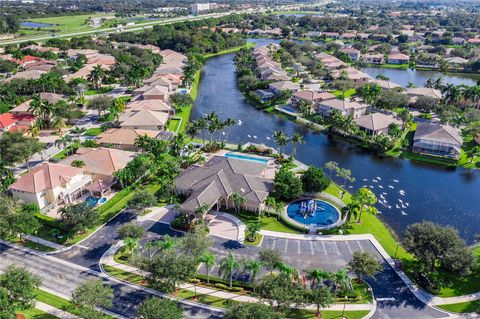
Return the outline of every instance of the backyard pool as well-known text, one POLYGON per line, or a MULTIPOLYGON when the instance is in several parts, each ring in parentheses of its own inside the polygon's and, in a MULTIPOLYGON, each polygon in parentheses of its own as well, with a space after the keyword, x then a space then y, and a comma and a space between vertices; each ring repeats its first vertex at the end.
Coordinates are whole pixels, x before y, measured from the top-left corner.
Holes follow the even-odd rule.
POLYGON ((236 153, 230 153, 230 152, 223 155, 226 157, 233 158, 250 161, 256 162, 262 164, 267 164, 268 160, 268 159, 261 158, 250 156, 245 155, 236 153))
POLYGON ((335 224, 339 221, 340 217, 338 209, 332 205, 322 200, 314 199, 309 200, 301 200, 290 203, 287 208, 287 212, 288 216, 297 222, 301 224, 308 225, 314 225, 318 227, 327 227, 335 224))
POLYGON ((95 197, 90 197, 92 196, 85 198, 85 202, 84 206, 89 207, 93 207, 97 205, 98 204, 102 204, 106 202, 106 198, 100 198, 102 199, 95 197))

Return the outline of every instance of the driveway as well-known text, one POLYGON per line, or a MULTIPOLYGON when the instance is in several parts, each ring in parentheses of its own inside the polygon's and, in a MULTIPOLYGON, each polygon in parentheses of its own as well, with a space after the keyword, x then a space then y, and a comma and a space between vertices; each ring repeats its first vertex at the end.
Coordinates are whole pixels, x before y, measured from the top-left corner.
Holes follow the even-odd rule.
MULTIPOLYGON (((346 266, 355 251, 366 250, 376 255, 383 262, 383 270, 373 279, 367 280, 373 290, 374 295, 377 300, 377 310, 373 318, 399 319, 404 318, 446 318, 448 315, 426 305, 418 299, 414 295, 381 256, 369 240, 336 241, 287 239, 265 236, 261 246, 257 247, 243 245, 235 240, 211 236, 212 242, 211 250, 216 256, 217 263, 231 251, 235 254, 237 259, 256 258, 260 250, 268 248, 278 250, 283 256, 286 263, 300 270, 319 267, 329 271, 335 271, 346 266)), ((133 219, 135 215, 124 212, 119 215, 88 239, 70 250, 55 256, 92 269, 98 269, 98 262, 105 251, 112 245, 118 241, 116 231, 121 224, 133 219)), ((161 238, 166 234, 173 236, 181 236, 182 233, 171 230, 169 225, 146 219, 141 225, 146 229, 146 233, 140 244, 161 238)), ((240 271, 234 275, 238 279, 249 280, 247 275, 240 271)), ((219 268, 215 267, 211 271, 215 276, 219 268)), ((204 266, 200 266, 199 272, 205 272, 204 266)))

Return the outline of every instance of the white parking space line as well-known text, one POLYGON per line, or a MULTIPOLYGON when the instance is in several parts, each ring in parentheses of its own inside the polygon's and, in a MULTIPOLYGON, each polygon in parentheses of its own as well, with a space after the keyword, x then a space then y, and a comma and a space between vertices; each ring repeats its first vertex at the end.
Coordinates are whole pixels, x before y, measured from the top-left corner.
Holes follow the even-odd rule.
POLYGON ((288 244, 289 240, 287 238, 285 241, 285 245, 284 252, 287 253, 288 249, 288 244))
POLYGON ((353 254, 353 252, 349 244, 349 241, 345 241, 344 243, 345 243, 348 250, 350 254, 353 254))
POLYGON ((314 255, 314 249, 312 241, 309 241, 310 247, 311 255, 314 255))
POLYGON ((341 255, 338 245, 338 244, 337 242, 333 242, 334 250, 336 251, 337 255, 341 255))
POLYGON ((301 240, 297 240, 297 248, 298 254, 301 254, 300 241, 301 240))
POLYGON ((276 239, 273 239, 272 242, 272 248, 270 249, 275 250, 276 243, 276 239))
POLYGON ((362 241, 356 241, 360 249, 360 250, 365 251, 365 250, 362 245, 361 242, 362 241))
POLYGON ((324 255, 328 255, 327 254, 326 246, 324 241, 321 242, 322 246, 324 255))

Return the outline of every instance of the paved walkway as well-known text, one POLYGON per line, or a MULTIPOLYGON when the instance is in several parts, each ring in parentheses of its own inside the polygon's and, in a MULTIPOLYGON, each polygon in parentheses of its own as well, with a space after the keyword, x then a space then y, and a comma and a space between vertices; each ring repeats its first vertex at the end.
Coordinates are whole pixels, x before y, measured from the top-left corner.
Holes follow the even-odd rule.
MULTIPOLYGON (((240 302, 256 302, 259 300, 254 297, 217 290, 199 286, 196 287, 192 284, 184 284, 179 287, 191 291, 196 291, 198 295, 206 295, 213 296, 218 298, 234 300, 240 302)), ((118 249, 123 246, 123 242, 120 242, 113 246, 105 253, 100 262, 105 265, 117 268, 124 271, 133 273, 144 276, 148 274, 147 273, 135 267, 117 262, 112 258, 118 249)), ((323 310, 335 310, 340 311, 344 309, 348 311, 364 310, 369 311, 374 311, 374 304, 349 304, 345 305, 341 304, 335 304, 323 310)), ((307 309, 315 309, 315 306, 308 306, 307 309)))
POLYGON ((37 301, 35 304, 35 308, 61 319, 81 319, 80 317, 51 306, 42 302, 37 301))
POLYGON ((46 240, 42 238, 31 235, 26 235, 25 238, 31 241, 45 246, 50 247, 56 250, 62 249, 66 247, 65 246, 46 240))

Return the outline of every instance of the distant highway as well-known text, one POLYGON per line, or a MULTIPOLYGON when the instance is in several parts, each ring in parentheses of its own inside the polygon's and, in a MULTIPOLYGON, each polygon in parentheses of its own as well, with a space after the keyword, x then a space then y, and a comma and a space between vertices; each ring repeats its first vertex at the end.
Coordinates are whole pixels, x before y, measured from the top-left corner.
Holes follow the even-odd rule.
POLYGON ((130 32, 139 31, 152 28, 156 25, 172 24, 172 23, 184 21, 192 21, 225 16, 232 14, 239 14, 257 12, 264 12, 268 10, 293 10, 305 7, 315 6, 327 3, 332 1, 321 1, 311 4, 283 6, 277 8, 268 8, 257 10, 249 9, 251 10, 234 11, 230 11, 222 13, 215 13, 202 15, 173 18, 148 22, 137 25, 119 28, 115 27, 105 28, 96 28, 89 30, 62 34, 33 37, 27 37, 20 39, 4 40, 0 40, 0 46, 11 44, 18 44, 23 42, 32 41, 39 42, 54 38, 68 38, 85 35, 94 34, 111 33, 130 32))

